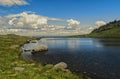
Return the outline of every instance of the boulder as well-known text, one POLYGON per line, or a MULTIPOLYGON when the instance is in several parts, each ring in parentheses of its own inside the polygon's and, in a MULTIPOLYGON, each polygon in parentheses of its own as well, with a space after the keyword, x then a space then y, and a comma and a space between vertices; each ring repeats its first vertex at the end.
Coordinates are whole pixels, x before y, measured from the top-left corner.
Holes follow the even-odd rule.
POLYGON ((37 47, 32 50, 32 53, 36 53, 44 51, 47 51, 48 49, 49 48, 45 45, 41 45, 37 47))
POLYGON ((60 68, 59 69, 63 70, 67 68, 67 64, 63 62, 61 62, 53 66, 56 68, 60 68))

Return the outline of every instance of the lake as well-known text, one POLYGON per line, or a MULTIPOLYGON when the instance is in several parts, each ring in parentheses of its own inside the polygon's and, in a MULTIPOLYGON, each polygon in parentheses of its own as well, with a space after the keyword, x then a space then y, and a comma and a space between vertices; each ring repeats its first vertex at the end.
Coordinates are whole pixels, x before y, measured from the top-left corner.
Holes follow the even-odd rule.
MULTIPOLYGON (((22 55, 23 57, 32 59, 37 62, 39 62, 43 64, 54 64, 58 63, 62 61, 68 64, 68 68, 72 71, 76 73, 89 73, 93 79, 120 79, 120 39, 107 39, 89 38, 44 38, 38 41, 39 44, 44 44, 48 46, 48 51, 43 53, 44 52, 40 53, 34 54, 33 55, 29 53, 25 53, 25 51, 22 55)), ((24 48, 31 48, 35 46, 35 44, 25 44, 24 48)))

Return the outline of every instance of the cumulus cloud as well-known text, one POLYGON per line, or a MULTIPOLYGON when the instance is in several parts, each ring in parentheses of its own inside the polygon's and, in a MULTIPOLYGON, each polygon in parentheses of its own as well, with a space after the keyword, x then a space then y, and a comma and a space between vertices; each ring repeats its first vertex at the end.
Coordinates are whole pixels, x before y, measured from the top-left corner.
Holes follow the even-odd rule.
POLYGON ((27 0, 0 0, 0 5, 3 6, 7 6, 20 5, 24 5, 29 4, 25 1, 27 0))
POLYGON ((76 20, 71 19, 66 21, 65 19, 64 22, 64 23, 68 23, 68 25, 64 24, 66 25, 61 24, 63 25, 58 24, 58 26, 55 22, 57 21, 58 23, 58 21, 63 23, 63 20, 58 18, 53 18, 45 16, 42 16, 32 12, 21 12, 23 13, 15 14, 10 14, 6 16, 1 17, 0 21, 2 24, 2 21, 5 22, 6 28, 1 27, 2 29, 1 31, 0 29, 0 34, 7 34, 11 33, 9 34, 25 35, 71 35, 72 32, 72 35, 77 35, 77 34, 79 35, 81 31, 80 30, 78 25, 80 25, 80 22, 76 20), (53 23, 54 24, 49 23, 50 19, 53 23), (6 20, 1 20, 4 18, 6 20))
POLYGON ((28 12, 23 12, 19 14, 11 14, 5 17, 10 20, 9 21, 9 23, 8 21, 9 25, 20 28, 20 27, 22 28, 26 28, 29 29, 27 28, 33 29, 31 28, 35 29, 40 28, 44 26, 48 26, 48 20, 59 20, 61 19, 47 17, 45 16, 41 16, 34 13, 28 12))
POLYGON ((70 19, 68 20, 67 21, 69 26, 78 25, 80 25, 80 22, 76 20, 70 19))
POLYGON ((7 24, 5 18, 0 16, 0 28, 7 28, 5 27, 7 24))
POLYGON ((106 25, 106 22, 104 21, 96 21, 95 25, 97 26, 101 26, 106 25))
POLYGON ((2 17, 0 15, 0 24, 4 23, 4 21, 2 17))

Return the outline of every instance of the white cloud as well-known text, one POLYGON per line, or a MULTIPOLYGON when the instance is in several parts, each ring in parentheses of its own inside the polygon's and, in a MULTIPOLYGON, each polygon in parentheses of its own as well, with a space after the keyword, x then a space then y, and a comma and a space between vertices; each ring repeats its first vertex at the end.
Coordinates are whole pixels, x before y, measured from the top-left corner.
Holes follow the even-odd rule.
POLYGON ((80 25, 80 22, 76 20, 70 19, 68 20, 67 21, 69 26, 76 25, 80 25))
POLYGON ((67 29, 72 29, 72 26, 68 26, 67 29))
POLYGON ((56 29, 62 30, 60 29, 65 29, 66 26, 56 26, 56 29))
POLYGON ((101 26, 106 25, 106 22, 104 21, 96 21, 95 25, 97 26, 101 26))
POLYGON ((24 5, 29 4, 25 1, 27 0, 0 0, 0 5, 3 6, 7 6, 20 5, 24 5))
POLYGON ((81 31, 80 30, 78 25, 80 25, 80 22, 76 20, 71 19, 66 21, 65 19, 64 22, 68 23, 68 25, 65 25, 61 24, 63 25, 58 24, 58 25, 55 23, 54 22, 59 21, 63 23, 63 21, 63 20, 57 18, 53 18, 39 15, 32 12, 21 12, 23 13, 15 14, 10 14, 6 16, 2 17, 6 20, 4 21, 6 24, 6 28, 0 27, 3 28, 2 31, 0 29, 0 34, 10 34, 8 33, 12 34, 23 35, 28 35, 26 36, 31 35, 71 35, 72 32, 72 35, 79 35, 81 31), (51 20, 53 21, 53 24, 49 24, 49 22, 47 21, 51 20))
POLYGON ((28 30, 28 28, 33 29, 31 28, 36 29, 40 28, 44 26, 50 26, 48 24, 48 20, 61 20, 56 18, 51 18, 43 16, 38 15, 34 13, 28 12, 23 12, 19 14, 11 14, 5 17, 10 20, 9 21, 9 23, 8 21, 9 25, 10 25, 16 28, 16 27, 21 28, 19 27, 23 28, 27 28, 28 30))
POLYGON ((10 20, 9 21, 8 23, 11 25, 14 25, 16 19, 17 21, 17 18, 16 18, 14 18, 10 20))
POLYGON ((7 23, 6 22, 5 18, 0 16, 0 28, 6 28, 7 23))
POLYGON ((3 18, 0 16, 0 24, 3 24, 4 22, 3 18))

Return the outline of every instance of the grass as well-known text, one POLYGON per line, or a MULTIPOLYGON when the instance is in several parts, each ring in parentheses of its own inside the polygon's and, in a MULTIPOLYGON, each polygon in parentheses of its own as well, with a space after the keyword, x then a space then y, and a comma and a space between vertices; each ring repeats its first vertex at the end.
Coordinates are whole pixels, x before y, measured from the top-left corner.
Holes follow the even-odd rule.
POLYGON ((59 69, 53 67, 53 65, 48 65, 44 66, 38 63, 36 63, 33 61, 32 60, 26 61, 19 56, 21 52, 19 48, 20 46, 21 45, 25 43, 27 39, 28 40, 32 39, 34 38, 26 37, 19 36, 13 35, 1 35, 0 38, 0 79, 82 79, 82 76, 79 76, 69 71, 63 71, 59 69), (20 67, 25 69, 21 71, 19 70, 15 70, 15 67, 20 67))
POLYGON ((120 38, 120 27, 116 27, 114 28, 100 32, 96 33, 98 32, 88 34, 88 35, 85 36, 90 37, 105 38, 120 38))

